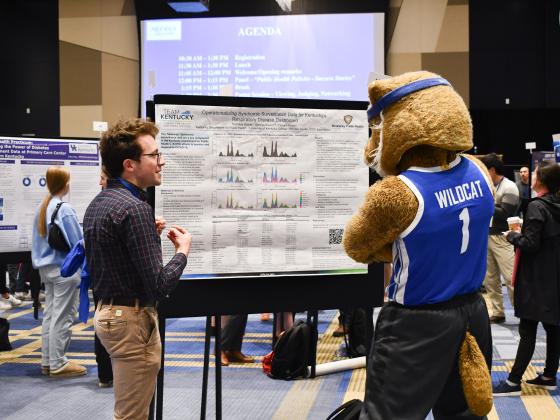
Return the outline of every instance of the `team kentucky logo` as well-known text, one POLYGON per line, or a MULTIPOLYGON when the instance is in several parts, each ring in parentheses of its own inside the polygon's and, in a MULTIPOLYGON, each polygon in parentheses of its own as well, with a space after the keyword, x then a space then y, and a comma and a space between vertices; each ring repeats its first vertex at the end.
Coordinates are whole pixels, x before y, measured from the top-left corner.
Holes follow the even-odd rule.
POLYGON ((344 118, 344 122, 348 125, 352 122, 353 118, 352 115, 345 115, 344 118))

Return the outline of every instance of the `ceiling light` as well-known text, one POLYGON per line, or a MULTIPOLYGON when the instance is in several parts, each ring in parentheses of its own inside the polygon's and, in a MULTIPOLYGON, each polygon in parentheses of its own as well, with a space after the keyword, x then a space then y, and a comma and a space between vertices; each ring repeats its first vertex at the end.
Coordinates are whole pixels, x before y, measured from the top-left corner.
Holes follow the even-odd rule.
POLYGON ((209 4, 210 0, 185 0, 183 1, 168 1, 168 5, 172 8, 179 13, 203 13, 209 11, 209 4))

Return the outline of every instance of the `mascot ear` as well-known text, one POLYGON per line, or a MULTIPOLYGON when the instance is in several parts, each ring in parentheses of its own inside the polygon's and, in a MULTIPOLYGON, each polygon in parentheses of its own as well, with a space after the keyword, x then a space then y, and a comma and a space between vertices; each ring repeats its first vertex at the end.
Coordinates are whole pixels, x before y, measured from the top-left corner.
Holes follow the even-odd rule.
POLYGON ((406 86, 410 86, 411 88, 400 93, 386 104, 388 106, 417 91, 435 85, 431 84, 428 86, 424 85, 413 88, 412 87, 415 83, 422 79, 431 79, 436 78, 445 82, 444 84, 450 85, 449 83, 436 74, 424 71, 419 71, 404 74, 399 76, 383 79, 376 80, 369 84, 368 88, 368 92, 371 105, 373 105, 381 99, 385 95, 393 91, 406 86))
POLYGON ((383 79, 379 80, 376 80, 369 84, 368 89, 368 93, 371 105, 372 104, 373 104, 379 100, 384 94, 388 92, 388 89, 384 88, 383 83, 383 79))

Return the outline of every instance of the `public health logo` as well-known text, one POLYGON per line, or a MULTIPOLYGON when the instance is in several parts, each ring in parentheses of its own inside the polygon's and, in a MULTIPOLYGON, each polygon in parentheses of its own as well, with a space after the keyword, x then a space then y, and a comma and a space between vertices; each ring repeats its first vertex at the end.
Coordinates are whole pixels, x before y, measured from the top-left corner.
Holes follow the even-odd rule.
POLYGON ((346 124, 347 125, 348 125, 352 122, 353 118, 353 116, 351 115, 345 115, 343 119, 346 124))

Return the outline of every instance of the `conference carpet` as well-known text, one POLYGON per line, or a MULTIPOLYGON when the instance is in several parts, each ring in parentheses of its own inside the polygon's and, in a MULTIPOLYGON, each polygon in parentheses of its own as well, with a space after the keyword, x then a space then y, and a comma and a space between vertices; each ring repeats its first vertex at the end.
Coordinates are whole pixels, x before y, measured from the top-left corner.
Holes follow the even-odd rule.
MULTIPOLYGON (((38 321, 34 319, 31 303, 27 302, 21 307, 0 314, 11 322, 10 338, 14 349, 0 353, 0 418, 8 420, 21 420, 108 419, 112 418, 113 397, 111 388, 101 389, 97 387, 97 370, 93 349, 93 329, 90 318, 87 324, 78 323, 73 326, 73 336, 68 355, 73 360, 86 366, 89 372, 86 376, 68 379, 46 377, 40 374, 41 326, 41 312, 38 321)), ((222 369, 223 383, 223 419, 325 419, 332 410, 346 400, 363 397, 365 385, 365 370, 361 369, 336 373, 311 379, 289 381, 269 379, 261 370, 262 357, 272 349, 272 322, 262 322, 258 314, 250 315, 243 343, 243 352, 256 358, 255 364, 233 364, 222 369)), ((200 410, 205 318, 189 318, 169 320, 167 324, 165 366, 164 419, 200 419, 200 410)), ((523 386, 523 396, 496 398, 489 419, 547 419, 560 418, 559 397, 558 391, 547 391, 523 386)), ((493 325, 494 357, 492 379, 496 382, 506 377, 514 358, 518 340, 517 323, 510 305, 506 303, 507 320, 505 324, 493 325)), ((337 311, 319 312, 319 329, 318 364, 343 358, 343 339, 332 337, 332 332, 337 326, 337 311)), ((539 327, 537 346, 534 358, 526 373, 525 379, 535 376, 535 372, 543 369, 545 350, 544 331, 539 327)), ((214 418, 214 365, 212 357, 209 384, 207 418, 214 418)), ((297 318, 304 318, 306 314, 298 314, 297 318)))

